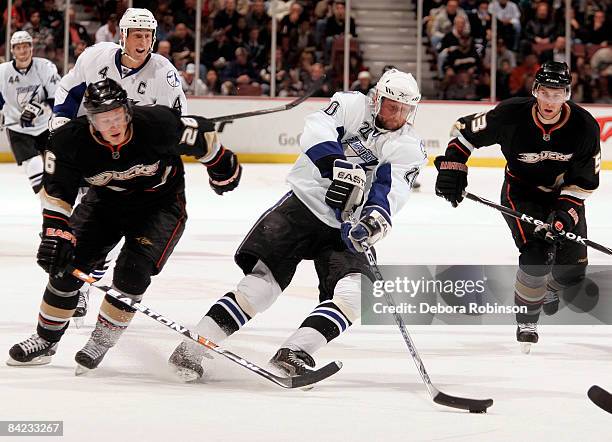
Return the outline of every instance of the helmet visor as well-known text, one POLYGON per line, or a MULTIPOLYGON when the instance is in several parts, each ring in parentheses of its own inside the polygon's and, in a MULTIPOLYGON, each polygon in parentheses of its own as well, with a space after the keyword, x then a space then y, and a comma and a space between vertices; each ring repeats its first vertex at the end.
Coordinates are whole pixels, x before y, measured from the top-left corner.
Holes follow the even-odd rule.
POLYGON ((557 103, 555 104, 563 103, 570 99, 570 91, 569 87, 557 88, 553 88, 549 87, 539 84, 534 86, 533 92, 533 96, 540 100, 550 103, 557 103))
POLYGON ((398 129, 408 122, 408 123, 412 124, 416 113, 417 106, 412 104, 404 103, 393 100, 387 97, 381 97, 377 104, 376 115, 377 123, 383 128, 387 130, 396 130, 398 129))
POLYGON ((88 113, 88 118, 90 122, 96 130, 102 133, 116 129, 122 129, 129 123, 130 119, 129 115, 124 106, 121 106, 104 112, 94 113, 88 113))

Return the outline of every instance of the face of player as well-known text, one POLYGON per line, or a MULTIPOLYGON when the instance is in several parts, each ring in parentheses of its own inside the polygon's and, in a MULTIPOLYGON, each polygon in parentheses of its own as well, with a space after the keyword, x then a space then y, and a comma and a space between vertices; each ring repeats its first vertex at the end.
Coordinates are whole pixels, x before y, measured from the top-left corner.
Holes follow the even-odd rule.
POLYGON ((125 141, 127 137, 127 133, 129 125, 129 118, 123 106, 109 111, 94 114, 89 118, 94 127, 105 141, 114 146, 118 145, 125 141))
POLYGON ((381 103, 376 119, 377 126, 391 131, 399 129, 405 124, 413 106, 383 97, 381 103))
POLYGON ((19 68, 20 67, 26 67, 30 64, 32 57, 32 46, 28 43, 20 43, 15 45, 14 45, 12 49, 12 53, 19 68))
POLYGON ((144 62, 149 52, 152 43, 153 33, 151 30, 139 29, 129 29, 128 35, 125 39, 125 52, 127 53, 134 63, 138 63, 140 65, 144 62))
POLYGON ((539 86, 536 91, 536 96, 538 107, 538 111, 541 117, 545 120, 551 120, 558 116, 564 103, 567 99, 567 97, 565 89, 559 88, 550 88, 543 86, 539 86))

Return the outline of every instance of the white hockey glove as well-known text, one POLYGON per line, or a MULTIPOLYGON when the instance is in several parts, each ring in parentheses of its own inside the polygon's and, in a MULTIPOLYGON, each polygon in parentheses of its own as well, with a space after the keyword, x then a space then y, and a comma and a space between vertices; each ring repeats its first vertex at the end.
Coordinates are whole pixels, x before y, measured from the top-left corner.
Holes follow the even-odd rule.
POLYGON ((360 166, 341 159, 336 159, 334 162, 332 182, 327 191, 325 197, 326 204, 334 210, 337 219, 341 222, 348 218, 349 214, 362 204, 363 200, 364 189, 366 181, 366 175, 364 170, 360 166))
POLYGON ((350 250, 356 253, 360 253, 364 251, 361 245, 364 242, 371 246, 386 236, 390 230, 391 226, 385 217, 375 208, 364 209, 365 214, 356 225, 349 222, 342 223, 341 230, 342 239, 350 250))
POLYGON ((20 121, 21 127, 31 127, 34 125, 33 120, 37 117, 43 113, 43 109, 41 105, 35 102, 30 102, 25 105, 20 117, 20 121))
POLYGON ((48 128, 50 132, 53 132, 58 129, 62 126, 70 121, 71 121, 71 119, 66 117, 57 116, 53 115, 50 119, 48 124, 48 128))

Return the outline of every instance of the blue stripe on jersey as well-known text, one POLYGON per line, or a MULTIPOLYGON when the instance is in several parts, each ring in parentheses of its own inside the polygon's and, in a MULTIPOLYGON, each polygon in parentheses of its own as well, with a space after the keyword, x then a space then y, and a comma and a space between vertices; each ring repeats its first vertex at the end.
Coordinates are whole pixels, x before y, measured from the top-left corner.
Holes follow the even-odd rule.
POLYGON ((331 178, 331 171, 323 170, 319 167, 318 161, 330 155, 338 155, 344 158, 344 152, 340 141, 344 135, 344 127, 341 126, 336 128, 338 135, 336 142, 330 141, 325 141, 310 147, 306 152, 306 154, 315 165, 317 166, 322 177, 327 178, 331 178))
POLYGON ((391 224, 390 214, 391 216, 390 205, 388 199, 388 194, 390 193, 392 181, 391 172, 391 164, 385 163, 378 168, 376 172, 376 177, 369 192, 368 199, 364 206, 365 209, 369 206, 379 206, 384 210, 382 214, 387 220, 391 224))
POLYGON ((87 86, 85 82, 83 82, 78 85, 71 88, 64 102, 59 104, 55 105, 53 109, 53 113, 58 116, 64 117, 71 118, 71 119, 76 117, 87 86))
POLYGON ((0 94, 0 109, 2 109, 5 103, 5 101, 1 93, 0 94))

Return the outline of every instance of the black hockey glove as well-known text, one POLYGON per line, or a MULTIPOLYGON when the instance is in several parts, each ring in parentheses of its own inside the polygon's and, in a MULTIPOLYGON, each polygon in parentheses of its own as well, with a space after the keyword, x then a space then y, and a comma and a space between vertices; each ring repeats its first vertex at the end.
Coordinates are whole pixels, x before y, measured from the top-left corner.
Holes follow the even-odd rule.
POLYGON ((463 199, 463 193, 468 184, 467 179, 468 168, 466 164, 444 156, 439 156, 434 160, 434 164, 438 171, 438 175, 436 180, 435 189, 436 195, 447 199, 455 208, 463 199))
POLYGON ((580 220, 580 215, 583 204, 582 200, 566 195, 561 195, 557 200, 554 210, 550 213, 545 226, 538 226, 534 231, 535 235, 540 237, 551 243, 562 241, 564 237, 563 233, 568 233, 573 231, 580 220))
POLYGON ((365 171, 360 166, 341 159, 335 159, 333 169, 333 179, 325 195, 325 201, 329 207, 333 209, 337 219, 341 222, 345 220, 349 214, 362 204, 366 177, 365 171))
POLYGON ((40 244, 37 255, 37 263, 52 277, 61 276, 65 270, 66 266, 72 262, 74 258, 74 249, 76 245, 76 240, 69 225, 68 218, 60 213, 51 211, 45 209, 43 212, 43 227, 40 244))
POLYGON ((205 164, 209 175, 209 183, 212 189, 219 195, 234 190, 238 185, 241 178, 242 168, 235 154, 230 150, 222 147, 218 155, 209 164, 205 164))
POLYGON ((43 113, 43 110, 41 105, 35 102, 31 102, 26 104, 23 111, 20 117, 20 123, 22 128, 28 127, 32 127, 34 119, 43 113))

